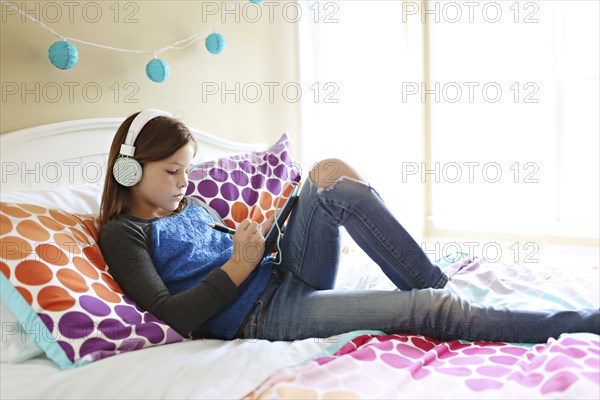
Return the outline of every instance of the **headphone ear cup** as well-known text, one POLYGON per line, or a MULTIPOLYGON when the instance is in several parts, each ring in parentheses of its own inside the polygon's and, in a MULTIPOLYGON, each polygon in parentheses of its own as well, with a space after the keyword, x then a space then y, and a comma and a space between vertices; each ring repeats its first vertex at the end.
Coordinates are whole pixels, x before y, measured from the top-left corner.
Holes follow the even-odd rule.
POLYGON ((128 187, 132 186, 136 184, 141 180, 142 174, 142 168, 138 161, 132 158, 128 157, 119 157, 116 161, 113 167, 113 175, 116 181, 123 186, 128 187))

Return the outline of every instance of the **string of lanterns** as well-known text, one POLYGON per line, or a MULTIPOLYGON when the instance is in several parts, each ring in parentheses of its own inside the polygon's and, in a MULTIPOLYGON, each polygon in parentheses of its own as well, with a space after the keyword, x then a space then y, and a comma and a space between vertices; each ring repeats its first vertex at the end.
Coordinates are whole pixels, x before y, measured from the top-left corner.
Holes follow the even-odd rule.
MULTIPOLYGON (((155 51, 149 51, 119 48, 103 45, 74 38, 65 37, 35 18, 20 9, 14 5, 5 0, 0 0, 0 2, 6 5, 25 17, 39 25, 60 39, 49 47, 48 54, 50 62, 57 68, 64 70, 70 69, 76 65, 78 61, 78 53, 77 48, 70 42, 75 42, 106 49, 130 53, 145 54, 150 54, 154 57, 146 64, 146 75, 151 81, 159 83, 165 81, 169 75, 169 65, 162 59, 158 58, 159 55, 166 51, 171 49, 180 50, 191 45, 201 38, 205 36, 206 30, 194 34, 184 39, 162 48, 155 51)), ((213 32, 205 37, 205 47, 212 54, 216 55, 222 53, 225 48, 225 39, 223 35, 216 32, 217 23, 209 29, 213 32)), ((249 0, 252 3, 259 5, 264 0, 249 0)))

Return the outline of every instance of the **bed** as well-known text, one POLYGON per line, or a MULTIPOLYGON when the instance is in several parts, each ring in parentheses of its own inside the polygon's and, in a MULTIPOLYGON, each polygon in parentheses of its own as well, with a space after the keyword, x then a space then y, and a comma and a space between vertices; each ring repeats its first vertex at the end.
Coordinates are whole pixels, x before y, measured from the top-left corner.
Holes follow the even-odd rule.
MULTIPOLYGON (((124 297, 110 277, 110 272, 92 253, 84 251, 49 268, 51 277, 45 279, 38 263, 45 255, 31 251, 15 262, 9 240, 35 221, 52 216, 68 225, 65 229, 78 233, 79 240, 93 246, 94 232, 93 219, 98 211, 107 153, 112 138, 122 118, 98 118, 54 123, 0 135, 2 163, 2 227, 0 239, 2 246, 2 352, 0 397, 4 399, 60 398, 65 399, 104 398, 142 399, 167 398, 567 398, 600 398, 600 336, 588 332, 572 333, 534 345, 464 341, 440 342, 426 337, 369 331, 351 332, 328 338, 315 338, 292 342, 271 342, 260 340, 193 340, 172 336, 166 326, 164 339, 125 348, 123 336, 114 351, 87 353, 75 361, 57 353, 60 332, 46 322, 43 339, 27 325, 60 310, 21 315, 23 309, 47 301, 41 282, 81 271, 81 263, 94 264, 93 275, 104 280, 102 284, 92 283, 90 275, 82 281, 86 289, 74 288, 80 301, 93 292, 85 283, 115 291, 122 306, 133 310, 135 305, 121 302, 124 297), (20 286, 9 280, 18 275, 26 282, 20 286)), ((540 264, 491 263, 475 255, 455 253, 436 261, 452 276, 448 288, 472 300, 509 307, 556 308, 600 307, 598 264, 567 269, 540 264)), ((274 145, 231 142, 198 130, 192 130, 201 150, 195 160, 200 165, 246 160, 249 154, 271 160, 269 150, 277 151, 277 160, 292 164, 290 153, 280 140, 274 145)), ((349 241, 345 247, 336 287, 393 290, 393 286, 371 261, 349 241)), ((136 311, 143 319, 135 325, 137 329, 149 321, 154 327, 152 316, 136 311)), ((38 248, 51 248, 44 237, 34 236, 38 248)), ((274 200, 253 214, 262 217, 274 200)), ((202 194, 200 183, 189 192, 202 194)), ((118 309, 113 304, 107 314, 118 309)), ((287 173, 286 178, 300 178, 287 173)))

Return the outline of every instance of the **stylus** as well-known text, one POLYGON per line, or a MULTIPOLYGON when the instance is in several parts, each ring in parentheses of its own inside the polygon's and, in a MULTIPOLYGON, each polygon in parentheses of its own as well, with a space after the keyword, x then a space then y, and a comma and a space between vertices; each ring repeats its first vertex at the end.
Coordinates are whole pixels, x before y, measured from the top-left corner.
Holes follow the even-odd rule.
POLYGON ((211 223, 207 224, 218 231, 230 234, 232 235, 236 233, 236 230, 230 228, 222 225, 211 223))

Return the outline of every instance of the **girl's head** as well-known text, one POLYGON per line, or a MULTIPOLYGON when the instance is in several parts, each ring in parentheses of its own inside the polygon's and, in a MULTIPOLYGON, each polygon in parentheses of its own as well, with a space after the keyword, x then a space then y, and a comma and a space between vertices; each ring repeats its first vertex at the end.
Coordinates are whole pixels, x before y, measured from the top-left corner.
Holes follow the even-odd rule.
POLYGON ((108 157, 107 170, 101 204, 99 220, 101 224, 118 215, 127 214, 141 207, 147 207, 172 212, 180 205, 181 193, 185 193, 187 186, 187 170, 196 152, 196 144, 190 131, 184 124, 170 116, 159 115, 149 120, 141 129, 134 143, 135 151, 133 158, 142 166, 142 176, 140 182, 130 187, 124 186, 118 183, 113 174, 113 168, 120 154, 121 147, 135 118, 139 112, 128 117, 118 129, 112 143, 108 157))

